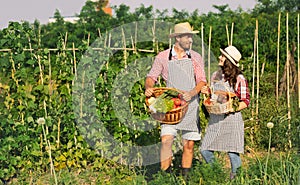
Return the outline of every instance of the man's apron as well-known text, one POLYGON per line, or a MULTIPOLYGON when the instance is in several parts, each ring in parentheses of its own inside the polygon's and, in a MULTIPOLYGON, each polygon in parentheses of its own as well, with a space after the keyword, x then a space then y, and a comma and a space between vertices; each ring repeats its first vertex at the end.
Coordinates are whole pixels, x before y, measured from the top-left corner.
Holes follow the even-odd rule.
MULTIPOLYGON (((196 85, 193 65, 191 59, 187 58, 188 59, 174 60, 170 60, 168 66, 168 74, 167 87, 171 87, 184 91, 191 91, 195 86, 196 85)), ((199 126, 199 100, 198 95, 197 95, 192 98, 190 102, 189 101, 188 109, 184 117, 180 123, 173 125, 168 125, 176 127, 176 129, 181 130, 186 130, 199 132, 200 131, 199 126)))

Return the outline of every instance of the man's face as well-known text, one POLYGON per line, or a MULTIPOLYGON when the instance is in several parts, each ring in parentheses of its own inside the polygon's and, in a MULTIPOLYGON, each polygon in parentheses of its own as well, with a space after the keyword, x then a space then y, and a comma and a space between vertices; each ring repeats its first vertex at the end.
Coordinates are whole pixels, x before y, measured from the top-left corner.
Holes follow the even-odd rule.
POLYGON ((181 35, 177 37, 178 41, 180 47, 185 50, 189 50, 193 41, 192 39, 193 35, 191 34, 184 34, 182 35, 181 35))

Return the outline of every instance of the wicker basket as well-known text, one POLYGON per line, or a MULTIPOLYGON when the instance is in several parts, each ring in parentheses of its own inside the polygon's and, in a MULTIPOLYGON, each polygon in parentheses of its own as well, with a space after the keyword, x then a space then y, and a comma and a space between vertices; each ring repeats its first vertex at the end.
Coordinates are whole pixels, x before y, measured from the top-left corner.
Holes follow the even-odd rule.
POLYGON ((213 102, 210 104, 208 104, 208 101, 209 97, 205 96, 204 101, 203 103, 205 107, 208 112, 208 113, 213 114, 225 114, 231 111, 232 109, 232 97, 237 96, 234 93, 221 91, 216 91, 215 94, 222 94, 227 96, 228 97, 228 101, 224 103, 219 103, 213 102))
MULTIPOLYGON (((152 117, 156 120, 162 123, 167 124, 176 124, 180 122, 183 118, 186 112, 187 112, 188 106, 189 103, 187 102, 186 104, 177 108, 171 110, 166 113, 158 113, 160 112, 154 113, 150 111, 152 117)), ((179 90, 174 88, 162 87, 158 87, 160 88, 154 88, 154 91, 153 96, 156 97, 160 96, 163 93, 168 90, 174 90, 180 93, 183 93, 179 90)), ((146 97, 146 105, 149 107, 148 99, 151 97, 146 97)))

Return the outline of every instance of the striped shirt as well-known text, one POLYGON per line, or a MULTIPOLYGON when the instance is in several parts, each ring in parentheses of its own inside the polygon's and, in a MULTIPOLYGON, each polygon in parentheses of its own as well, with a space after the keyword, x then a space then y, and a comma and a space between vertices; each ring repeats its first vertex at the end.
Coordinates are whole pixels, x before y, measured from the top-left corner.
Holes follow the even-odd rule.
MULTIPOLYGON (((156 82, 158 77, 161 75, 164 80, 167 81, 168 79, 168 66, 170 49, 167 49, 167 50, 160 52, 156 57, 153 64, 151 69, 147 76, 151 78, 156 82)), ((189 52, 191 56, 191 59, 193 63, 194 73, 196 84, 197 84, 202 81, 202 82, 206 82, 206 78, 204 68, 204 63, 200 54, 192 50, 189 51, 189 52)), ((172 60, 174 60, 178 59, 176 55, 176 53, 173 48, 172 56, 172 60)), ((183 58, 188 58, 188 57, 187 53, 183 58)))

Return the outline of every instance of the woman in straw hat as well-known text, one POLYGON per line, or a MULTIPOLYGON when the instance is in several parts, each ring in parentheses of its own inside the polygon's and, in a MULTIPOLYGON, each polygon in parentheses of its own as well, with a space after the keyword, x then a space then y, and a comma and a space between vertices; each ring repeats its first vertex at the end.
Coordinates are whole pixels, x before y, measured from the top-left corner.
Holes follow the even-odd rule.
POLYGON ((182 172, 186 176, 192 165, 194 145, 194 141, 200 140, 199 116, 199 99, 198 95, 201 89, 206 83, 206 79, 203 60, 200 54, 190 49, 193 41, 192 36, 200 31, 192 30, 192 28, 188 22, 185 22, 174 25, 174 32, 168 36, 175 39, 175 43, 171 48, 161 52, 157 55, 150 71, 147 76, 145 84, 145 95, 150 97, 153 93, 153 88, 160 74, 165 81, 168 87, 172 87, 184 91, 183 98, 187 101, 189 101, 189 106, 187 112, 181 122, 175 125, 165 124, 161 124, 161 149, 160 153, 161 169, 164 171, 171 172, 172 154, 172 145, 178 131, 180 130, 183 141, 182 172))
MULTIPOLYGON (((202 142, 201 149, 201 154, 207 163, 211 163, 215 161, 213 151, 223 151, 228 152, 231 164, 231 171, 230 178, 232 179, 236 176, 237 170, 241 165, 240 154, 244 152, 244 122, 240 111, 248 106, 250 102, 250 97, 247 80, 245 78, 242 72, 239 68, 239 62, 241 58, 241 55, 237 48, 233 46, 229 46, 224 49, 220 49, 221 55, 219 58, 219 62, 220 70, 212 74, 211 87, 213 91, 230 91, 236 94, 239 99, 238 105, 235 111, 232 109, 229 113, 223 114, 210 114, 210 118, 207 130, 202 142)), ((210 94, 211 91, 207 85, 200 90, 205 94, 210 94)))

